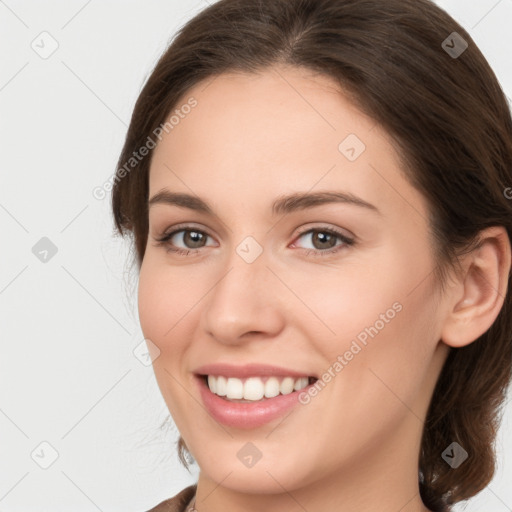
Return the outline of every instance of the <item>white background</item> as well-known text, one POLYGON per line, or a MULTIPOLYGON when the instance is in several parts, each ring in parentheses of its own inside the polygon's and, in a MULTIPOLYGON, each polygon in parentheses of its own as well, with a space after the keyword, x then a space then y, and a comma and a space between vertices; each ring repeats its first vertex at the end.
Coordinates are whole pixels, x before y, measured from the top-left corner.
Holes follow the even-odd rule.
MULTIPOLYGON (((197 466, 190 475, 178 463, 175 450, 176 430, 160 431, 159 426, 168 414, 150 366, 145 366, 132 353, 143 339, 138 322, 136 302, 136 276, 130 275, 127 243, 114 237, 109 199, 95 200, 91 191, 112 176, 136 98, 151 69, 177 29, 208 4, 204 1, 163 0, 141 1, 55 0, 47 2, 0 0, 0 133, 1 147, 0 218, 1 240, 0 291, 0 510, 12 512, 41 511, 145 511, 197 480, 197 466), (60 45, 50 58, 42 59, 30 46, 44 30, 60 45), (32 253, 32 248, 42 237, 50 238, 58 252, 45 264, 32 253), (59 455, 47 470, 36 464, 50 461, 52 449, 39 443, 47 441, 59 455)), ((508 96, 512 97, 512 0, 445 0, 437 2, 468 30, 492 65, 508 96)), ((498 440, 499 470, 491 485, 465 507, 467 511, 505 512, 512 509, 512 459, 512 405, 509 401, 498 440)))

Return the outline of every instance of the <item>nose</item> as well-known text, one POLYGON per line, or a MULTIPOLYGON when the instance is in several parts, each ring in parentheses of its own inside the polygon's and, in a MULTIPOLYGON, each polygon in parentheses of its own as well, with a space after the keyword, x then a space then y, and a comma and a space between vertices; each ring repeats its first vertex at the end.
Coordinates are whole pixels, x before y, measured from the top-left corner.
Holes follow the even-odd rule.
POLYGON ((247 263, 236 252, 230 259, 225 272, 218 278, 210 292, 205 298, 201 319, 203 331, 219 342, 228 345, 239 344, 256 338, 267 339, 278 335, 285 326, 285 312, 281 305, 283 294, 282 285, 273 273, 266 266, 267 262, 263 255, 251 263, 247 263))

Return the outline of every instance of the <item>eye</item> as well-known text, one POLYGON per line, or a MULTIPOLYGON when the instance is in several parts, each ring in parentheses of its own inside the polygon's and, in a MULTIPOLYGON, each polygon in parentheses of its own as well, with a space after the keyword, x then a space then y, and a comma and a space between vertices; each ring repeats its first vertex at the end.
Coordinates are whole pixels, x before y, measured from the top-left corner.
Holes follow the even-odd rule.
MULTIPOLYGON (((177 226, 173 231, 164 234, 160 237, 156 239, 156 246, 165 246, 167 251, 181 255, 187 256, 193 253, 198 253, 201 248, 206 247, 206 242, 208 238, 212 238, 208 233, 190 226, 185 227, 177 226)), ((347 236, 333 228, 323 227, 319 227, 302 231, 296 240, 309 238, 311 242, 312 248, 309 247, 301 248, 306 250, 306 255, 323 256, 335 253, 341 250, 345 247, 355 244, 355 240, 347 236)), ((292 246, 296 246, 296 241, 292 246)))
POLYGON ((306 247, 307 255, 311 254, 323 256, 327 254, 331 254, 339 251, 344 247, 353 245, 355 243, 354 239, 348 237, 342 233, 332 228, 320 227, 303 231, 297 239, 305 238, 310 240, 312 247, 306 247))
POLYGON ((199 249, 205 246, 206 241, 210 236, 202 230, 188 227, 190 228, 186 228, 176 229, 169 233, 163 235, 156 239, 156 246, 166 246, 168 252, 173 252, 182 255, 187 255, 191 252, 198 252, 199 249), (180 241, 185 247, 179 247, 180 241))

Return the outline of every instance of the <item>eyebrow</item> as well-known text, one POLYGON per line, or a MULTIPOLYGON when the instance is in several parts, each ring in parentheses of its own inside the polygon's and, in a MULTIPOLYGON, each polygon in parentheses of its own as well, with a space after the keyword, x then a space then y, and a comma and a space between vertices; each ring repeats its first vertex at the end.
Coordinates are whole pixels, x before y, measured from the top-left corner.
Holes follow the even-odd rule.
MULTIPOLYGON (((350 193, 339 191, 323 191, 325 192, 305 193, 294 193, 289 195, 279 196, 272 205, 272 215, 285 214, 311 208, 325 204, 336 203, 342 203, 357 206, 381 214, 378 208, 374 205, 350 193)), ((178 207, 191 209, 209 215, 214 215, 213 210, 209 204, 198 197, 189 194, 172 192, 164 188, 149 199, 148 203, 148 207, 158 204, 174 205, 178 207)))

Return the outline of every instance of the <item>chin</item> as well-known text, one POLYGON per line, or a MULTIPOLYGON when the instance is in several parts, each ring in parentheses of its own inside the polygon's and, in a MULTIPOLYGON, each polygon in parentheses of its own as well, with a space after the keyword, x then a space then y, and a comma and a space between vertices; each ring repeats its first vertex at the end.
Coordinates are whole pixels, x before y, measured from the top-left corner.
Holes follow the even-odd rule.
POLYGON ((314 482, 318 477, 321 467, 311 469, 312 465, 307 462, 300 451, 284 447, 281 443, 280 447, 272 447, 270 442, 263 437, 261 441, 255 438, 254 443, 250 441, 240 441, 235 438, 219 444, 213 450, 211 444, 203 449, 200 456, 195 459, 202 473, 210 479, 219 484, 222 482, 222 486, 241 493, 270 494, 282 493, 284 488, 290 491, 314 482), (255 446, 260 448, 261 458, 257 459, 258 455, 255 446), (253 457, 251 461, 251 452, 253 457))

